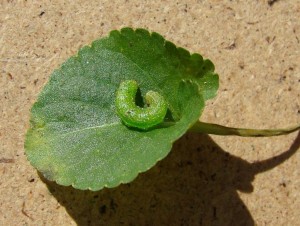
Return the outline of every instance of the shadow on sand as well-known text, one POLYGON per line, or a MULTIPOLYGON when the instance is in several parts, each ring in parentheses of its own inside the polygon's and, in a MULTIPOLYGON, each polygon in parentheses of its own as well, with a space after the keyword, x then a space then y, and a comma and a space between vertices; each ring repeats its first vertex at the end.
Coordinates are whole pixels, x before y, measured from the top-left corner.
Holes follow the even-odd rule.
POLYGON ((252 164, 240 158, 231 155, 220 148, 209 136, 189 133, 175 143, 172 150, 168 156, 147 172, 140 174, 132 183, 123 185, 113 189, 104 189, 97 192, 76 190, 71 187, 64 187, 42 179, 47 185, 50 191, 65 208, 70 215, 80 226, 95 225, 137 225, 141 226, 148 225, 217 225, 228 226, 240 225, 247 226, 254 225, 254 221, 247 208, 239 197, 237 190, 248 193, 253 191, 252 182, 256 174, 272 169, 283 162, 296 152, 300 145, 300 132, 289 150, 280 155, 264 161, 252 164))

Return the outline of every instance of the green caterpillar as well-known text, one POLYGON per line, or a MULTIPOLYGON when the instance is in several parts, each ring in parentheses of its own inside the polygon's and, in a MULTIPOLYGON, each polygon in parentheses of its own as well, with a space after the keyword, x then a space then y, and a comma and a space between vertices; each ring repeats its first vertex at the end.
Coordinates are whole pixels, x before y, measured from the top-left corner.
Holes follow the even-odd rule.
POLYGON ((122 119, 123 123, 128 126, 144 130, 146 130, 163 122, 167 111, 167 106, 166 102, 162 96, 158 93, 153 91, 148 91, 145 96, 145 100, 147 107, 142 108, 136 105, 135 100, 136 94, 138 89, 138 85, 136 81, 132 80, 127 80, 122 82, 121 82, 119 87, 117 91, 116 100, 115 105, 116 103, 116 108, 118 116, 122 119))

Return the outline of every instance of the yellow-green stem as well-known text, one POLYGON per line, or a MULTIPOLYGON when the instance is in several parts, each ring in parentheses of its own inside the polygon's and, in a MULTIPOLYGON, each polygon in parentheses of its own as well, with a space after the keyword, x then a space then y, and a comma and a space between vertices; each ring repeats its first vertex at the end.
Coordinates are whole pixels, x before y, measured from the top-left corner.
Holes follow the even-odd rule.
POLYGON ((283 129, 261 129, 263 130, 256 129, 234 128, 223 126, 216 124, 207 123, 199 121, 198 121, 188 130, 192 132, 219 135, 227 136, 225 135, 233 135, 245 137, 266 137, 283 135, 287 134, 300 130, 300 125, 283 129))

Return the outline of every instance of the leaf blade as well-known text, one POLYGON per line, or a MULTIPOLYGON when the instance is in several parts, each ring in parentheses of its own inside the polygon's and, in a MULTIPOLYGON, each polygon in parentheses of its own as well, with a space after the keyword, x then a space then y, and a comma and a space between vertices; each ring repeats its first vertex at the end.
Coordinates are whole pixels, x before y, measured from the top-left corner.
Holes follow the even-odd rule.
POLYGON ((81 189, 99 190, 104 187, 114 187, 121 183, 127 183, 134 179, 140 172, 144 172, 168 154, 174 141, 184 134, 198 119, 204 107, 204 101, 208 96, 202 95, 205 87, 201 87, 201 82, 194 72, 202 70, 200 78, 206 76, 202 69, 202 65, 194 66, 193 72, 188 70, 188 65, 192 63, 192 58, 187 51, 179 50, 172 44, 156 33, 151 34, 145 30, 141 29, 134 30, 127 28, 120 31, 112 31, 108 37, 93 42, 91 46, 85 47, 79 51, 78 55, 70 58, 60 68, 54 72, 31 110, 31 128, 27 131, 25 146, 27 156, 32 165, 44 174, 48 179, 53 180, 62 185, 71 185, 76 188, 81 189), (122 124, 116 113, 114 103, 115 93, 121 81, 131 79, 136 80, 140 85, 142 95, 151 89, 164 96, 175 121, 172 126, 160 127, 147 131, 141 131, 128 128, 122 124), (183 58, 187 59, 187 63, 183 62, 183 58))

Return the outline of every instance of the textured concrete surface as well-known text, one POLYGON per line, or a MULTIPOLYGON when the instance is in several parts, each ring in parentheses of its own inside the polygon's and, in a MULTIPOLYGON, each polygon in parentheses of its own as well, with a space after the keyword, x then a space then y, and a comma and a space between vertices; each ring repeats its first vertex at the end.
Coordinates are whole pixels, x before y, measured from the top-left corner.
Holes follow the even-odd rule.
POLYGON ((220 89, 217 97, 208 103, 200 119, 229 126, 259 128, 280 128, 300 123, 300 1, 296 0, 200 1, 140 1, 136 0, 102 1, 62 1, 0 0, 0 175, 0 225, 180 225, 300 225, 300 160, 299 139, 293 144, 297 134, 270 138, 238 138, 188 134, 176 142, 169 156, 147 172, 140 175, 132 183, 113 189, 105 189, 99 192, 79 191, 50 183, 46 185, 26 159, 23 146, 25 133, 29 125, 29 110, 52 71, 80 48, 105 35, 111 30, 126 26, 146 28, 158 32, 177 45, 199 53, 213 61, 220 76, 220 89), (280 157, 271 158, 284 152, 280 157))

